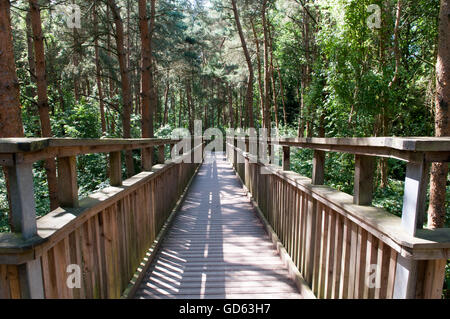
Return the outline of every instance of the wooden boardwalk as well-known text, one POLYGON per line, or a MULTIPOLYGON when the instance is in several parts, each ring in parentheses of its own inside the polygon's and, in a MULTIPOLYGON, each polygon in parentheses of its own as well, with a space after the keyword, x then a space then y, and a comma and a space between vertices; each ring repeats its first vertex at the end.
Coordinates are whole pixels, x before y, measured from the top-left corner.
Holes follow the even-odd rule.
POLYGON ((226 162, 224 153, 215 153, 208 156, 209 161, 202 166, 190 189, 182 206, 176 216, 153 262, 150 266, 135 295, 138 299, 225 299, 246 298, 244 299, 262 299, 267 298, 276 299, 301 298, 295 285, 288 276, 288 272, 272 244, 243 189, 230 164, 226 162))

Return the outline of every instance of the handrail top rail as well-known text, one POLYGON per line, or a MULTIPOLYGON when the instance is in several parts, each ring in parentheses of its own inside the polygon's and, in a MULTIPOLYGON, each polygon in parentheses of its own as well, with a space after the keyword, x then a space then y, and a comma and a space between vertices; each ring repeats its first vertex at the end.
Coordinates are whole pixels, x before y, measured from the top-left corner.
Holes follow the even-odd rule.
MULTIPOLYGON (((391 158, 408 162, 450 162, 450 137, 370 137, 366 138, 280 138, 272 140, 260 140, 260 142, 287 147, 294 147, 311 149, 319 151, 332 152, 337 152, 377 157, 391 158)), ((241 137, 228 137, 228 140, 233 139, 240 141, 248 141, 254 143, 257 138, 241 137)))
POLYGON ((436 151, 450 151, 450 137, 367 137, 365 138, 281 138, 279 143, 306 144, 329 145, 356 146, 379 147, 389 148, 397 150, 421 152, 436 151))
MULTIPOLYGON (((450 151, 450 137, 360 137, 321 138, 314 137, 310 138, 287 138, 281 137, 275 140, 275 144, 278 144, 288 146, 304 146, 305 144, 321 146, 346 146, 350 147, 354 146, 361 147, 381 147, 404 151, 427 152, 446 152, 450 151)), ((236 136, 237 139, 248 139, 248 137, 236 136)), ((253 141, 257 139, 250 138, 249 141, 253 141)), ((270 144, 271 140, 269 137, 268 141, 270 144)))
POLYGON ((132 138, 128 139, 118 138, 98 138, 100 139, 92 138, 0 138, 0 154, 24 153, 40 151, 53 147, 75 147, 86 146, 93 147, 97 146, 138 145, 143 147, 147 146, 155 146, 163 144, 174 144, 181 140, 179 139, 144 138, 132 138))
MULTIPOLYGON (((12 233, 10 232, 0 233, 0 264, 18 264, 35 259, 38 255, 42 253, 41 245, 52 245, 58 241, 56 237, 63 237, 64 233, 72 231, 75 226, 81 223, 90 216, 97 213, 111 202, 117 201, 143 185, 143 183, 156 178, 185 158, 186 159, 190 157, 190 153, 202 146, 196 146, 193 150, 178 157, 177 159, 172 159, 166 160, 164 164, 159 164, 153 165, 151 171, 143 171, 123 181, 122 185, 118 186, 110 186, 90 194, 79 202, 79 207, 59 207, 45 215, 37 218, 37 234, 30 238, 24 238, 21 233, 12 233)), ((161 141, 178 141, 176 140, 170 140, 158 139, 161 141)))
MULTIPOLYGON (((37 218, 37 224, 38 234, 30 238, 26 239, 19 233, 14 233, 8 232, 0 233, 0 254, 19 255, 34 249, 39 246, 46 243, 53 237, 64 231, 69 224, 78 223, 83 223, 83 220, 89 217, 88 214, 94 214, 99 211, 110 202, 118 201, 118 200, 139 187, 144 183, 159 176, 166 170, 174 165, 175 161, 168 161, 164 164, 158 164, 152 167, 152 171, 145 171, 135 175, 124 181, 122 186, 111 186, 88 195, 88 196, 80 201, 80 206, 76 208, 59 207, 45 215, 37 218)), ((0 255, 0 264, 5 262, 0 255)), ((73 228, 69 228, 66 232, 70 232, 73 228)))

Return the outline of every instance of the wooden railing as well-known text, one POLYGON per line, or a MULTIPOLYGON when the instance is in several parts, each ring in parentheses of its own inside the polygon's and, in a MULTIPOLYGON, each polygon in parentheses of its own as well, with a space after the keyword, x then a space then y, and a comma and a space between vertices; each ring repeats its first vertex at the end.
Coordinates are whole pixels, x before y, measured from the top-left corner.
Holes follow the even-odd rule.
POLYGON ((53 139, 0 139, 0 162, 8 169, 14 232, 0 234, 0 298, 119 298, 123 294, 171 212, 199 164, 192 162, 194 152, 203 147, 203 141, 196 139, 195 148, 181 154, 166 162, 164 156, 164 145, 176 146, 177 140, 155 139, 118 140, 111 139, 91 140, 53 139), (35 200, 33 186, 32 163, 49 157, 57 158, 60 208, 36 220, 35 200), (76 156, 89 153, 109 153, 109 174, 111 186, 78 201, 76 156), (142 149, 142 165, 144 171, 122 182, 121 150, 142 149), (81 267, 81 287, 76 287, 76 279, 69 276, 77 273, 71 265, 81 267), (156 146, 159 165, 152 166, 152 151, 156 146))
POLYGON ((441 298, 447 260, 450 256, 450 229, 422 229, 424 218, 428 171, 431 162, 450 162, 450 138, 367 138, 341 139, 337 138, 285 139, 266 143, 243 137, 227 138, 227 157, 248 189, 254 202, 259 208, 270 227, 284 247, 295 270, 309 286, 316 297, 321 298, 441 298), (372 201, 373 181, 376 157, 394 158, 406 161, 407 165, 402 217, 391 215, 382 209, 370 206, 372 201), (354 196, 349 195, 324 185, 325 151, 350 153, 355 155, 354 196), (314 149, 312 180, 290 171, 290 147, 314 149), (282 166, 267 164, 269 144, 277 144, 283 148, 282 166))

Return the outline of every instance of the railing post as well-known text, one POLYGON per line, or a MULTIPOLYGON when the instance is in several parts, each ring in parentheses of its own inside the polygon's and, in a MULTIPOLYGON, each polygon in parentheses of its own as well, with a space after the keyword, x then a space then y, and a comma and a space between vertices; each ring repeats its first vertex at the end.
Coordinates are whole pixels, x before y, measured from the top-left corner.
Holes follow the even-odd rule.
POLYGON ((36 211, 33 181, 32 164, 24 163, 26 164, 16 164, 13 166, 8 168, 8 173, 10 193, 11 209, 11 220, 14 233, 21 233, 25 239, 31 238, 37 234, 36 211))
MULTIPOLYGON (((37 235, 36 209, 34 194, 32 163, 16 163, 7 169, 8 173, 11 205, 11 220, 14 233, 20 233, 24 239, 28 239, 37 235)), ((44 299, 44 290, 42 276, 42 268, 40 259, 35 259, 24 264, 18 265, 21 294, 23 299, 44 299)))
POLYGON ((149 148, 144 148, 141 150, 141 154, 142 168, 144 171, 150 171, 152 170, 153 162, 153 148, 151 147, 147 147, 149 148))
POLYGON ((58 193, 59 203, 61 207, 75 208, 79 206, 78 194, 77 173, 77 166, 76 157, 59 157, 58 160, 58 193))
POLYGON ((160 164, 164 164, 165 162, 165 145, 163 144, 164 145, 159 145, 158 148, 158 163, 160 164))
MULTIPOLYGON (((429 171, 429 163, 423 161, 418 163, 411 162, 407 164, 402 213, 402 227, 410 235, 415 236, 417 229, 423 228, 426 193, 428 185, 429 171)), ((416 288, 418 276, 418 260, 408 259, 398 254, 393 298, 398 299, 412 299, 416 297, 416 288)))
POLYGON ((20 286, 22 299, 45 299, 45 294, 42 276, 42 267, 40 259, 36 259, 20 265, 19 264, 18 269, 20 281, 20 286))
POLYGON ((402 214, 402 226, 407 233, 413 236, 415 236, 417 229, 422 229, 424 220, 424 216, 426 195, 429 179, 429 163, 423 162, 418 163, 408 163, 407 165, 404 192, 402 214))
POLYGON ((229 161, 229 144, 228 146, 229 141, 229 137, 227 136, 226 135, 225 142, 226 140, 225 147, 225 152, 226 160, 229 161))
POLYGON ((355 155, 355 165, 354 188, 354 193, 353 200, 354 204, 359 205, 369 205, 372 203, 373 195, 373 181, 375 165, 375 158, 370 156, 355 155))
POLYGON ((314 150, 313 161, 313 163, 312 184, 317 185, 323 185, 324 181, 325 161, 325 152, 316 150, 314 150))
POLYGON ((290 171, 290 147, 288 146, 283 146, 283 156, 282 167, 283 171, 290 171))
POLYGON ((122 186, 122 172, 121 157, 121 153, 120 151, 118 152, 111 152, 109 158, 110 156, 110 182, 111 186, 122 186))
POLYGON ((418 277, 418 260, 408 259, 404 257, 400 254, 398 254, 397 259, 395 279, 394 285, 393 298, 396 299, 415 299, 417 279, 418 277))

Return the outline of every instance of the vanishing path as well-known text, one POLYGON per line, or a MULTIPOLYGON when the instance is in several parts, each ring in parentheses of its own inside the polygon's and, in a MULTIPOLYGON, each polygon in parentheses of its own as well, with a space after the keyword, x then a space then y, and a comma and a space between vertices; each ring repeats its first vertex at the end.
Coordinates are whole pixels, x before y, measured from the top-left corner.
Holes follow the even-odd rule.
POLYGON ((243 189, 230 164, 226 161, 223 153, 210 154, 199 171, 189 190, 186 198, 165 237, 162 245, 136 293, 135 298, 179 299, 224 299, 243 298, 247 299, 280 298, 302 298, 293 282, 288 276, 287 270, 273 246, 243 189))

